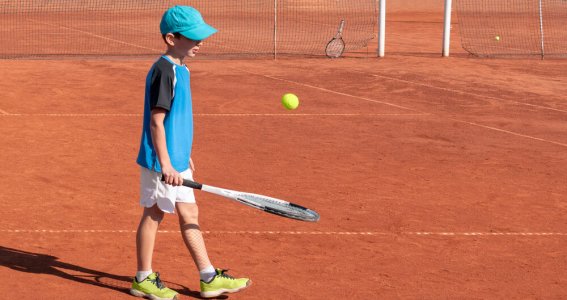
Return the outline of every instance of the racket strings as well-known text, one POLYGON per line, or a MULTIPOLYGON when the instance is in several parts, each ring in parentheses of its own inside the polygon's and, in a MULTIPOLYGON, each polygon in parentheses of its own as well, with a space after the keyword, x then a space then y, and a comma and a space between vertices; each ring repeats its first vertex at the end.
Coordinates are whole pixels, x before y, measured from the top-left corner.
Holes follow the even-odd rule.
POLYGON ((330 57, 337 57, 341 56, 345 48, 345 46, 344 42, 340 39, 335 39, 328 44, 326 48, 326 54, 330 57))
POLYGON ((318 215, 314 212, 301 206, 293 205, 288 202, 281 200, 261 196, 252 194, 253 195, 247 194, 242 197, 261 206, 263 206, 266 211, 269 212, 293 218, 312 220, 318 219, 318 215))

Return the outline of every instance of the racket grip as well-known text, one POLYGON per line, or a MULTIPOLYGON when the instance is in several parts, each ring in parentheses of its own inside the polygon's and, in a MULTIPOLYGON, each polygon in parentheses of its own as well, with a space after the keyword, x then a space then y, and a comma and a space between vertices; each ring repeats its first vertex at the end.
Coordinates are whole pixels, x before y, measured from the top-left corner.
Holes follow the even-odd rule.
MULTIPOLYGON (((197 182, 192 181, 187 179, 184 179, 183 182, 183 186, 189 187, 195 189, 201 190, 202 188, 202 184, 197 182)), ((165 181, 165 176, 163 175, 162 174, 161 181, 165 181)))
POLYGON ((183 185, 187 187, 189 187, 195 189, 201 190, 202 188, 202 184, 186 179, 183 180, 183 185))

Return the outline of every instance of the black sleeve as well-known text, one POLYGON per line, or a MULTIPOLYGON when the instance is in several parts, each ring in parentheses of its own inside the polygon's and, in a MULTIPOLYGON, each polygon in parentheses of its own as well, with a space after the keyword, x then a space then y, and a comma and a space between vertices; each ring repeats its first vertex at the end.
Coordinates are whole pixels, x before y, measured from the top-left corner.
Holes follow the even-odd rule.
POLYGON ((150 105, 151 109, 158 107, 163 109, 170 110, 174 94, 174 76, 173 69, 160 61, 154 66, 153 70, 150 83, 150 105))

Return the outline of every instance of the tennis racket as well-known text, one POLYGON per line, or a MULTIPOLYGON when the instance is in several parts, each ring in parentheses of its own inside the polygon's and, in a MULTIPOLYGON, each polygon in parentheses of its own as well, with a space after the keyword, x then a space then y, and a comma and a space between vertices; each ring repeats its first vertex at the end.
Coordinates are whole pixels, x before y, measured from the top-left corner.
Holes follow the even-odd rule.
POLYGON ((288 218, 304 221, 313 222, 317 222, 320 217, 318 213, 302 206, 286 201, 262 195, 242 192, 220 188, 203 184, 186 179, 184 179, 183 186, 184 186, 203 191, 234 200, 240 203, 269 213, 288 218))
POLYGON ((344 28, 345 22, 345 20, 341 20, 340 24, 339 25, 338 30, 334 38, 331 39, 327 44, 325 51, 327 56, 331 58, 336 58, 340 57, 343 53, 345 49, 345 43, 343 39, 342 38, 342 33, 344 28))

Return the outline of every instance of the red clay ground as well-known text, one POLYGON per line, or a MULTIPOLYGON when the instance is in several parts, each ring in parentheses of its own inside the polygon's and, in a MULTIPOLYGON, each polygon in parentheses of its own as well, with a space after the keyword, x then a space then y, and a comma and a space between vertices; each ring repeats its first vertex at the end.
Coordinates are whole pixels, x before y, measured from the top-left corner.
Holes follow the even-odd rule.
MULTIPOLYGON (((235 275, 251 276, 254 286, 230 299, 559 299, 567 297, 567 219, 567 108, 566 61, 474 59, 463 54, 454 42, 454 58, 440 59, 437 17, 431 17, 432 23, 393 22, 412 15, 406 12, 394 15, 388 30, 407 39, 390 42, 386 59, 300 59, 272 61, 196 61, 191 63, 196 129, 194 156, 197 180, 219 186, 266 194, 301 203, 320 212, 322 220, 316 224, 296 222, 268 215, 214 196, 198 193, 202 224, 212 260, 219 267, 230 267, 235 275), (290 91, 298 94, 302 102, 298 111, 284 111, 278 101, 281 94, 290 91)), ((0 61, 0 123, 2 194, 0 253, 1 296, 7 299, 134 299, 125 292, 135 271, 135 231, 141 209, 137 205, 138 168, 134 162, 139 142, 144 78, 152 60, 138 61, 0 61)), ((177 231, 175 216, 167 216, 158 239, 153 267, 186 298, 197 297, 198 283, 196 271, 177 231)))

